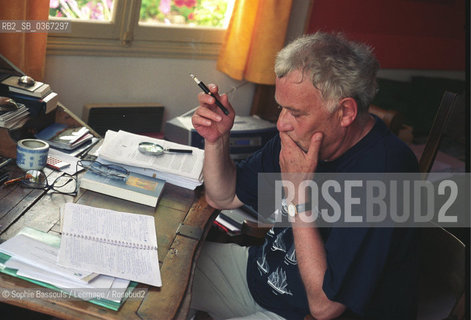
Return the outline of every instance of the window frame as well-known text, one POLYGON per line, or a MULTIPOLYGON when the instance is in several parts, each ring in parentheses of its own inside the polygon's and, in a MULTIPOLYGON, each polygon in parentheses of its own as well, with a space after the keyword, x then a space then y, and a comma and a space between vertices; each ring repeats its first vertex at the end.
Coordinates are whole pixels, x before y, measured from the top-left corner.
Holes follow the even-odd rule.
POLYGON ((131 56, 185 58, 210 59, 216 59, 224 38, 225 29, 219 28, 189 27, 156 25, 139 24, 139 16, 141 4, 141 0, 115 0, 112 18, 111 22, 105 22, 70 20, 71 28, 71 33, 48 33, 47 54, 52 55, 81 55, 104 56, 131 56))

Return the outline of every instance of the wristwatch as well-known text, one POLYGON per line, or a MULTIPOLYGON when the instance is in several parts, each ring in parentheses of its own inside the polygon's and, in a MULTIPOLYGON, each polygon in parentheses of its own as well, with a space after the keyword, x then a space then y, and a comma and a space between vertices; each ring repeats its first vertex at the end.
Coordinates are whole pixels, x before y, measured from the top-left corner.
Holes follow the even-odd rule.
POLYGON ((284 212, 288 213, 289 216, 293 217, 302 212, 303 212, 307 211, 310 207, 310 203, 308 203, 300 204, 296 205, 291 202, 287 203, 286 199, 282 199, 282 208, 284 212))

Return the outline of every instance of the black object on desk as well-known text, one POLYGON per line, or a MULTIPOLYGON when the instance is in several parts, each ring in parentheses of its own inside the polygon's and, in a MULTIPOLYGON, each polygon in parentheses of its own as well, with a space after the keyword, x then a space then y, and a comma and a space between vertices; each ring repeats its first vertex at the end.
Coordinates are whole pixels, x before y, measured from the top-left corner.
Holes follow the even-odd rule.
POLYGON ((10 177, 9 172, 5 171, 0 171, 0 185, 3 185, 9 178, 10 177))
POLYGON ((13 162, 14 159, 10 158, 8 158, 0 157, 0 169, 8 165, 9 163, 13 162))

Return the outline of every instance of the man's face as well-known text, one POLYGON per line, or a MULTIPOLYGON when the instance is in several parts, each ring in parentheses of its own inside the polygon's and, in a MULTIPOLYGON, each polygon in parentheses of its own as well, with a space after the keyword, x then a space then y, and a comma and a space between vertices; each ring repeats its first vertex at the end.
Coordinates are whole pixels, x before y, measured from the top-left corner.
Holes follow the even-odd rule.
POLYGON ((335 110, 332 114, 327 110, 322 99, 320 91, 313 86, 308 76, 303 76, 301 71, 294 71, 281 78, 277 78, 276 85, 275 99, 282 108, 280 115, 277 122, 277 127, 281 134, 285 133, 306 153, 309 147, 312 135, 316 132, 322 132, 324 135, 322 145, 320 151, 320 159, 324 160, 328 160, 331 155, 335 153, 341 142, 341 136, 344 129, 340 125, 339 113, 335 110))

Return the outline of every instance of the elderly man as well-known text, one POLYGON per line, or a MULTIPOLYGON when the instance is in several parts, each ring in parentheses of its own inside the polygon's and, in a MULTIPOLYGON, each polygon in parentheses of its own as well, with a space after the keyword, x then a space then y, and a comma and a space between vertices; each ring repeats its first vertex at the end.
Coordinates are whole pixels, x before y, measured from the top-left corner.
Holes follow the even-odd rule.
MULTIPOLYGON (((252 156, 235 166, 229 156, 229 132, 234 122, 234 112, 225 94, 218 96, 218 87, 210 84, 210 91, 230 110, 229 117, 216 107, 214 97, 203 93, 198 96, 200 105, 192 119, 194 127, 205 139, 204 175, 207 201, 214 207, 223 209, 239 207, 244 204, 257 208, 257 173, 280 172, 283 177, 297 172, 296 186, 304 179, 315 179, 315 173, 417 172, 417 162, 412 152, 395 136, 389 131, 381 120, 368 113, 368 108, 376 92, 376 76, 378 63, 367 46, 346 40, 342 35, 319 33, 298 38, 279 52, 275 63, 276 83, 275 99, 282 109, 277 124, 279 134, 252 156)), ((215 319, 303 319, 307 314, 317 319, 332 319, 342 315, 365 319, 415 319, 416 280, 415 241, 413 229, 403 228, 351 228, 317 227, 315 223, 294 224, 290 226, 273 228, 267 235, 263 246, 247 248, 234 245, 206 243, 197 267, 193 289, 193 308, 206 311, 215 319), (281 249, 277 244, 280 240, 284 243, 281 249)), ((287 207, 294 208, 295 220, 299 220, 296 209, 300 210, 306 201, 304 194, 296 193, 287 207)))

